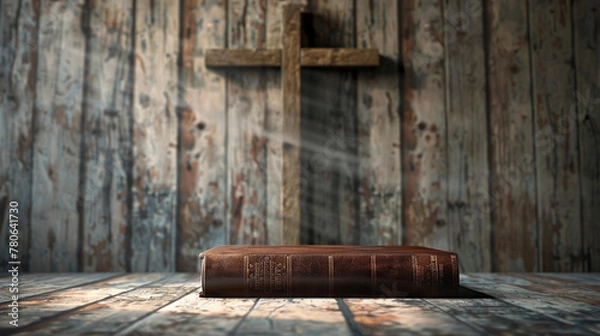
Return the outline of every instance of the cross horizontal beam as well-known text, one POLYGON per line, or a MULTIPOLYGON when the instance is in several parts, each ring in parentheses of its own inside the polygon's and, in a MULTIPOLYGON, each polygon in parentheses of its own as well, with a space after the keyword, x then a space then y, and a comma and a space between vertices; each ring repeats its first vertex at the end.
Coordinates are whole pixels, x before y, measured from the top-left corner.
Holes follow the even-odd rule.
MULTIPOLYGON (((300 65, 303 67, 373 67, 379 65, 379 54, 377 49, 324 48, 304 48, 300 50, 300 65)), ((205 62, 206 66, 219 67, 277 67, 281 66, 281 49, 206 49, 205 62)))

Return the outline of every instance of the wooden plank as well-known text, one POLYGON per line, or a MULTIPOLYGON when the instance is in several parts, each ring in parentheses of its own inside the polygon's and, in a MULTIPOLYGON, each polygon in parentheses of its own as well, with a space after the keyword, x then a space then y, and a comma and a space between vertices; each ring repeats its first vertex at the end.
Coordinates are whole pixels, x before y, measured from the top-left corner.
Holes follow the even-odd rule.
POLYGON ((495 274, 464 274, 461 278, 461 285, 471 289, 479 291, 492 296, 497 299, 513 305, 527 309, 531 311, 538 312, 553 319, 573 326, 577 326, 581 330, 596 333, 600 332, 600 323, 597 318, 600 313, 600 307, 565 298, 559 297, 555 295, 551 291, 540 289, 539 288, 535 291, 521 288, 529 282, 512 276, 499 273, 495 274))
POLYGON ((492 271, 533 271, 539 269, 541 260, 538 255, 537 241, 536 200, 534 172, 535 167, 534 154, 534 140, 532 132, 532 114, 529 41, 527 34, 527 2, 508 2, 493 0, 487 4, 487 20, 488 78, 491 174, 490 198, 492 209, 493 237, 492 241, 494 261, 493 259, 492 271))
POLYGON ((491 271, 491 260, 490 237, 491 227, 489 207, 485 202, 489 195, 489 177, 488 142, 487 115, 481 112, 486 110, 486 88, 483 21, 480 17, 482 11, 474 11, 473 8, 482 9, 482 1, 444 1, 445 28, 446 86, 446 111, 447 129, 451 131, 447 138, 448 208, 449 249, 458 253, 461 271, 491 271))
POLYGON ((485 299, 427 299, 426 301, 450 315, 484 335, 497 334, 525 335, 540 334, 575 335, 589 335, 590 333, 575 326, 558 321, 542 314, 528 309, 510 304, 499 300, 485 299))
POLYGON ((230 334, 248 313, 255 303, 257 299, 198 299, 198 293, 191 293, 150 315, 116 334, 120 336, 125 335, 184 335, 196 334, 202 329, 202 335, 208 336, 230 334))
POLYGON ((400 145, 401 133, 399 78, 400 56, 398 39, 389 37, 398 35, 398 1, 384 1, 370 2, 358 1, 356 11, 357 40, 358 47, 376 48, 383 60, 381 66, 375 70, 363 71, 358 72, 357 96, 358 100, 358 135, 359 183, 358 189, 360 200, 359 221, 360 245, 396 245, 402 243, 402 186, 401 173, 402 161, 400 145))
POLYGON ((31 222, 32 154, 34 137, 33 124, 33 112, 36 95, 37 50, 36 46, 38 33, 39 7, 39 0, 27 0, 20 3, 3 0, 0 5, 0 138, 3 148, 0 152, 0 215, 0 235, 6 241, 15 227, 18 232, 19 242, 17 258, 11 258, 8 247, 0 249, 0 270, 5 271, 9 269, 8 260, 21 260, 20 270, 29 270, 29 239, 31 222), (11 212, 18 217, 18 226, 9 226, 9 205, 12 200, 18 202, 17 213, 11 212))
MULTIPOLYGON (((59 316, 62 314, 75 309, 79 309, 102 300, 133 290, 136 288, 167 278, 168 274, 152 273, 146 274, 131 274, 104 281, 56 292, 19 301, 19 314, 25 318, 19 319, 19 328, 22 329, 33 325, 59 316)), ((0 317, 0 325, 7 326, 11 317, 3 313, 0 317)), ((8 329, 1 327, 0 333, 4 334, 8 329)))
MULTIPOLYGON (((335 69, 305 69, 302 73, 302 115, 301 128, 303 152, 302 184, 303 210, 302 226, 308 241, 315 244, 324 244, 357 243, 359 233, 356 229, 358 212, 357 205, 358 198, 357 191, 358 163, 357 146, 356 76, 354 71, 335 69)), ((304 29, 309 37, 308 45, 312 48, 328 48, 355 47, 355 37, 354 2, 349 0, 330 2, 312 2, 308 11, 312 14, 312 22, 308 22, 304 29)))
MULTIPOLYGON (((341 67, 370 66, 379 66, 379 57, 378 50, 374 49, 362 50, 357 49, 335 48, 307 48, 301 50, 301 66, 306 67, 327 67, 336 66, 341 67)), ((273 67, 281 65, 281 50, 269 49, 262 50, 256 49, 208 49, 206 52, 205 64, 208 66, 221 67, 233 66, 238 67, 245 67, 268 66, 273 67)))
POLYGON ((301 104, 300 95, 301 91, 300 82, 300 12, 297 4, 287 4, 282 7, 282 71, 281 75, 283 116, 284 120, 282 138, 282 163, 280 207, 283 243, 288 245, 300 243, 300 224, 301 220, 300 205, 300 156, 301 104))
POLYGON ((60 273, 42 274, 38 273, 32 274, 20 274, 18 278, 18 288, 16 292, 12 293, 7 290, 0 294, 0 304, 11 301, 12 294, 17 294, 20 300, 47 293, 63 289, 84 285, 90 283, 104 280, 118 276, 121 273, 109 273, 104 272, 100 273, 71 273, 60 273))
POLYGON ((301 66, 314 67, 372 67, 379 66, 380 57, 378 49, 361 49, 339 48, 306 48, 301 50, 301 66))
MULTIPOLYGON (((260 69, 251 69, 242 72, 234 69, 228 73, 227 104, 227 164, 229 203, 229 244, 269 244, 269 233, 266 226, 266 135, 264 131, 266 113, 266 79, 264 71, 260 69)), ((265 1, 249 2, 236 0, 228 2, 228 43, 230 48, 265 48, 265 1)))
POLYGON ((205 53, 205 65, 215 67, 224 66, 249 67, 264 66, 277 67, 281 65, 281 50, 277 49, 270 50, 268 49, 262 50, 252 49, 248 50, 242 49, 208 49, 205 53))
POLYGON ((351 331, 336 303, 335 299, 260 299, 257 304, 249 313, 242 322, 236 329, 235 335, 265 335, 269 334, 278 335, 298 334, 305 335, 352 335, 351 331))
POLYGON ((43 56, 37 60, 37 73, 35 125, 35 137, 33 159, 33 168, 30 255, 30 271, 78 271, 80 231, 77 204, 86 200, 77 200, 84 193, 79 182, 81 136, 82 102, 84 79, 85 40, 81 25, 82 17, 83 0, 64 2, 42 0, 40 4, 40 18, 37 50, 43 50, 43 56))
POLYGON ((538 276, 543 277, 548 277, 560 279, 566 279, 579 282, 577 283, 589 284, 600 285, 600 273, 554 273, 548 272, 546 273, 537 273, 538 276))
MULTIPOLYGON (((265 68, 266 83, 265 90, 267 97, 265 116, 266 152, 266 180, 266 226, 270 236, 270 242, 274 245, 283 245, 283 230, 281 216, 282 168, 282 157, 283 145, 282 140, 284 123, 282 107, 281 69, 265 68)), ((282 6, 286 3, 279 0, 268 0, 266 4, 266 37, 265 48, 281 48, 282 22, 282 6)), ((281 49, 279 53, 281 58, 281 49)))
POLYGON ((529 281, 527 282, 529 283, 519 286, 528 290, 539 291, 546 291, 550 292, 554 295, 561 297, 575 300, 580 302, 598 306, 600 306, 600 284, 592 285, 577 281, 576 278, 568 279, 561 279, 539 276, 538 274, 524 273, 518 273, 513 276, 529 281))
MULTIPOLYGON (((575 70, 577 94, 576 110, 579 140, 579 168, 581 200, 583 251, 586 261, 584 267, 586 271, 600 272, 600 228, 597 224, 600 220, 600 163, 600 153, 598 149, 600 145, 600 65, 600 36, 597 32, 600 25, 600 4, 596 1, 590 0, 574 1, 572 10, 575 70)), ((573 110, 569 110, 571 117, 573 110)))
POLYGON ((130 98, 132 89, 131 66, 133 9, 127 2, 116 0, 104 0, 90 3, 83 23, 87 31, 86 42, 86 73, 83 112, 83 147, 81 148, 83 164, 82 188, 85 192, 85 197, 82 207, 82 224, 80 236, 82 246, 80 268, 84 271, 122 271, 126 269, 127 243, 125 235, 128 212, 127 200, 130 187, 127 175, 131 158, 127 157, 132 146, 130 134, 131 106, 130 98))
POLYGON ((179 22, 179 2, 147 0, 136 1, 135 16, 135 70, 133 138, 134 150, 131 155, 132 175, 131 271, 174 271, 176 266, 176 248, 177 166, 177 132, 178 76, 179 22))
POLYGON ((182 61, 181 72, 180 125, 179 152, 179 208, 177 254, 177 271, 199 272, 201 263, 198 257, 199 252, 228 242, 226 235, 227 190, 226 181, 226 81, 223 75, 206 69, 203 50, 208 48, 225 46, 226 26, 225 0, 213 1, 187 0, 183 3, 182 44, 181 57, 182 61), (207 22, 203 19, 207 17, 213 18, 207 22))
POLYGON ((533 89, 532 98, 535 120, 535 150, 539 233, 542 253, 541 271, 583 271, 585 259, 582 254, 581 217, 581 206, 579 182, 579 163, 577 123, 575 104, 575 75, 573 63, 571 8, 571 2, 551 2, 533 1, 529 7, 530 27, 530 41, 533 89))
POLYGON ((354 320, 366 334, 375 336, 380 335, 418 334, 439 335, 477 335, 480 334, 469 326, 457 320, 452 316, 446 313, 423 300, 419 299, 345 299, 344 301, 353 315, 354 320))
POLYGON ((404 84, 403 123, 402 135, 403 151, 403 179, 404 183, 403 206, 404 244, 422 245, 444 249, 448 249, 447 200, 447 189, 445 100, 444 47, 442 36, 442 9, 441 2, 433 0, 416 0, 402 3, 402 49, 404 64, 408 65, 406 71, 404 84))
POLYGON ((196 294, 199 285, 197 275, 192 273, 183 273, 181 274, 171 274, 160 281, 109 297, 86 306, 31 326, 22 330, 19 334, 28 335, 45 335, 68 334, 72 335, 97 334, 114 334, 140 319, 184 296, 192 291, 196 294))

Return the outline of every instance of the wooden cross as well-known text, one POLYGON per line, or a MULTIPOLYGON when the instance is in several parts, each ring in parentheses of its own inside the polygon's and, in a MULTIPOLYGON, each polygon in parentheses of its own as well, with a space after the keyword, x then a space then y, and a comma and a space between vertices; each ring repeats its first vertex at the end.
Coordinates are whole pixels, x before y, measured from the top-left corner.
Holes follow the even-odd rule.
POLYGON ((282 19, 283 23, 281 49, 207 49, 205 55, 205 63, 207 67, 255 67, 259 66, 276 67, 281 67, 283 115, 284 120, 283 131, 282 175, 281 198, 280 209, 284 244, 299 244, 300 240, 300 110, 300 81, 300 67, 356 67, 379 66, 379 52, 375 49, 325 48, 301 48, 300 43, 301 38, 300 23, 300 7, 296 4, 287 4, 282 7, 282 19))

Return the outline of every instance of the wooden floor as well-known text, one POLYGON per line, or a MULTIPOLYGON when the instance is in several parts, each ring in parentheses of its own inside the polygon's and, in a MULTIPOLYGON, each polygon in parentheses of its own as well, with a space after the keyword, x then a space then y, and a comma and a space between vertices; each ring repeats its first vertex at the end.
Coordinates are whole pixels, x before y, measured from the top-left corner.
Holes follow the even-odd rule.
POLYGON ((331 335, 401 335, 418 334, 443 335, 534 334, 587 335, 600 333, 600 274, 461 274, 462 298, 410 299, 214 299, 199 298, 199 276, 191 273, 165 274, 153 273, 137 274, 88 273, 84 274, 28 274, 19 276, 18 328, 11 327, 9 284, 12 278, 2 277, 0 335, 89 335, 331 335))

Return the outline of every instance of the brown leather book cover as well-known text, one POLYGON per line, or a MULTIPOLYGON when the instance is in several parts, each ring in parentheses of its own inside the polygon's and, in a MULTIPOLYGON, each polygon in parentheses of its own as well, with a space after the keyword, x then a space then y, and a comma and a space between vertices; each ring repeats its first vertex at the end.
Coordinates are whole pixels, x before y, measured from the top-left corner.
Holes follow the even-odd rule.
POLYGON ((459 290, 459 275, 456 253, 416 246, 359 246, 325 245, 270 246, 262 245, 225 245, 209 249, 199 255, 203 259, 201 277, 202 289, 201 296, 206 297, 427 297, 453 295, 459 290))

